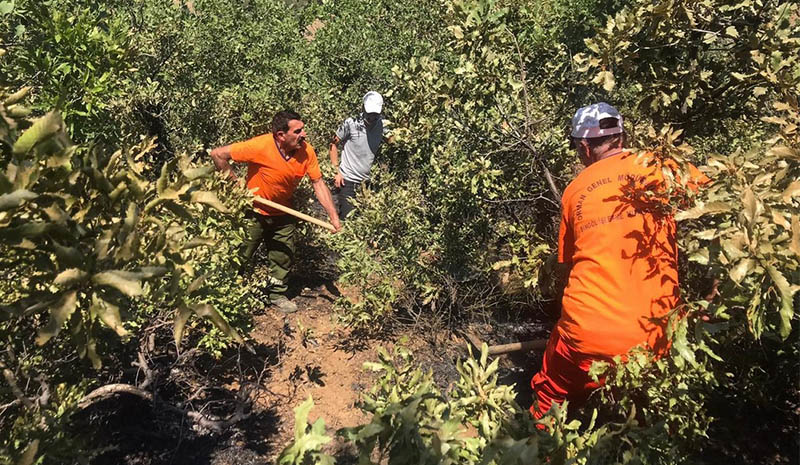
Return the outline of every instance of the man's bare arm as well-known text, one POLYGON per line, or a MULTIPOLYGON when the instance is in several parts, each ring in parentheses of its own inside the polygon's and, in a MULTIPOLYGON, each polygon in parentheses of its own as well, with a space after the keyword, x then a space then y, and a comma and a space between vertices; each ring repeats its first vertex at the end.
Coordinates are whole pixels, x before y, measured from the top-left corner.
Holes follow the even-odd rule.
POLYGON ((338 144, 340 143, 340 139, 338 136, 334 135, 331 141, 330 146, 330 159, 332 164, 335 169, 338 169, 338 163, 339 165, 338 156, 338 144))
POLYGON ((237 178, 230 164, 231 156, 231 145, 225 145, 227 146, 218 147, 210 151, 210 155, 215 165, 216 169, 224 173, 233 180, 237 179, 237 178))
POLYGON ((337 211, 336 211, 330 191, 322 178, 321 178, 311 182, 314 189, 316 197, 328 214, 332 224, 337 231, 341 229, 341 226, 337 211))
POLYGON ((334 135, 330 145, 330 156, 331 162, 333 166, 336 171, 334 179, 334 185, 337 187, 342 187, 344 179, 338 169, 339 164, 338 155, 338 145, 341 140, 337 135, 334 135))

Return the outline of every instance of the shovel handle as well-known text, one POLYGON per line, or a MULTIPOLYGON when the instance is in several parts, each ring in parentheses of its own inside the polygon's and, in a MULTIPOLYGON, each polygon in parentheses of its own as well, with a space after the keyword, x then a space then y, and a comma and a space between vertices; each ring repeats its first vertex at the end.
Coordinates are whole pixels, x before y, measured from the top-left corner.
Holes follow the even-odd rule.
POLYGON ((546 347, 548 339, 544 338, 542 339, 537 339, 506 344, 490 346, 488 351, 489 355, 500 355, 512 352, 521 351, 525 351, 540 350, 546 347))
MULTIPOLYGON (((512 343, 488 346, 488 355, 501 355, 513 352, 520 351, 525 352, 535 350, 540 350, 545 348, 549 338, 542 338, 512 343)), ((478 337, 473 333, 468 332, 463 335, 474 347, 480 351, 482 343, 478 337)))
POLYGON ((300 212, 285 206, 258 196, 253 197, 254 202, 263 206, 270 207, 296 217, 303 220, 317 225, 334 232, 336 231, 335 227, 331 224, 306 214, 300 212))

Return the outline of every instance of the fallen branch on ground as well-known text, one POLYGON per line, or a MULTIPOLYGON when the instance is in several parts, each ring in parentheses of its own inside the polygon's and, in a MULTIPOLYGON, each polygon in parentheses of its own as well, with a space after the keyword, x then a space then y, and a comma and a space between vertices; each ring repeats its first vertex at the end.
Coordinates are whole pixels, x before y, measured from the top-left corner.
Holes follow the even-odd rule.
MULTIPOLYGON (((193 422, 200 428, 219 433, 240 421, 249 417, 250 413, 245 412, 248 403, 240 400, 249 397, 245 395, 239 395, 240 399, 234 414, 225 419, 203 414, 193 411, 185 410, 166 403, 157 401, 154 397, 152 393, 129 384, 119 383, 102 386, 92 391, 82 398, 78 403, 78 409, 85 409, 97 402, 119 394, 128 394, 136 396, 148 401, 156 403, 161 407, 185 416, 193 422)), ((244 388, 249 393, 249 388, 244 388)))

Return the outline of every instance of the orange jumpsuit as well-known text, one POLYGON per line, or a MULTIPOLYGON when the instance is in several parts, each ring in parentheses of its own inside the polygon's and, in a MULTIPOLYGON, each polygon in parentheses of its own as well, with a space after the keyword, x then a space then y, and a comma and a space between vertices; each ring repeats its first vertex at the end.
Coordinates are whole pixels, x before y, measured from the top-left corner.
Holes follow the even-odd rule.
MULTIPOLYGON (((559 236, 559 262, 571 266, 568 282, 563 295, 561 316, 548 342, 541 369, 531 381, 536 400, 530 410, 538 419, 555 403, 566 401, 581 403, 598 385, 587 375, 593 360, 610 360, 614 355, 624 354, 636 345, 644 344, 658 351, 665 348, 665 314, 675 307, 678 301, 678 257, 675 221, 671 215, 647 210, 647 203, 630 202, 623 197, 624 188, 663 190, 663 175, 660 166, 648 166, 634 154, 623 151, 587 166, 568 186, 562 198, 562 214, 559 236)), ((692 166, 694 179, 704 176, 692 166)))

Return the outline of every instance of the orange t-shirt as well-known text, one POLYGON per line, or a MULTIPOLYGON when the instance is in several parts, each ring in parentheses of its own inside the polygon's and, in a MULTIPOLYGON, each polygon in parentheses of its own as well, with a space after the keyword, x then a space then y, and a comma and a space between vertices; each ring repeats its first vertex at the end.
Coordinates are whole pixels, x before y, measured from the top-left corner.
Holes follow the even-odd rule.
MULTIPOLYGON (((637 160, 636 154, 623 152, 596 162, 583 170, 568 186, 562 198, 562 216, 559 235, 559 262, 572 265, 562 302, 562 314, 556 328, 569 346, 576 351, 584 354, 610 356, 626 353, 632 347, 645 342, 652 348, 663 347, 665 322, 650 319, 660 319, 677 304, 679 295, 678 278, 678 252, 676 242, 676 225, 673 216, 647 212, 621 199, 623 186, 635 181, 636 185, 663 186, 663 175, 659 166, 645 166, 645 160, 637 160)), ((692 167, 693 177, 704 176, 692 167)))
MULTIPOLYGON (((235 162, 248 162, 247 181, 247 187, 251 189, 258 188, 254 194, 291 208, 292 204, 292 196, 301 179, 307 174, 313 182, 322 177, 315 151, 310 144, 305 143, 304 148, 297 151, 286 161, 280 153, 272 134, 268 133, 242 142, 231 144, 231 157, 235 162)), ((260 207, 255 203, 256 210, 262 214, 269 216, 285 215, 281 211, 267 207, 260 207)))

